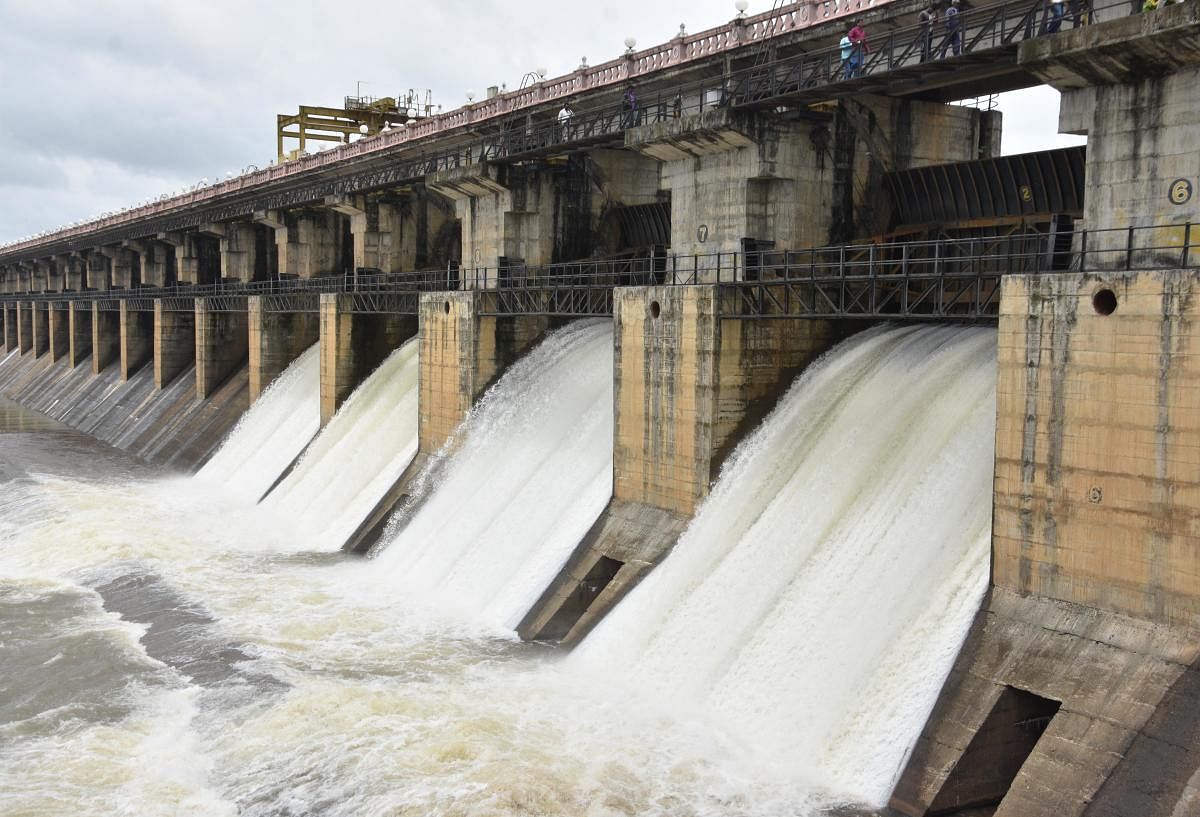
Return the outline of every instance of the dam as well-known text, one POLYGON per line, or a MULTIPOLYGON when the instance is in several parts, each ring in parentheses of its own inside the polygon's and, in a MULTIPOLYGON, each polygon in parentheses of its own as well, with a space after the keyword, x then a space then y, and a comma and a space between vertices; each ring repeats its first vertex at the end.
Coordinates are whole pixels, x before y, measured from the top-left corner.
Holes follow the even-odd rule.
POLYGON ((1200 514, 1195 311, 1200 283, 1200 4, 964 3, 954 26, 924 24, 925 2, 789 2, 701 31, 552 78, 545 70, 451 111, 363 106, 280 117, 277 163, 0 246, 0 815, 752 815, 756 817, 1183 817, 1200 814, 1200 514), (1003 155, 1001 113, 961 101, 1041 85, 1061 93, 1057 131, 1087 136, 1086 145, 1003 155), (839 39, 856 22, 871 30, 871 48, 844 60, 839 39), (334 149, 303 152, 316 126, 342 128, 334 149))

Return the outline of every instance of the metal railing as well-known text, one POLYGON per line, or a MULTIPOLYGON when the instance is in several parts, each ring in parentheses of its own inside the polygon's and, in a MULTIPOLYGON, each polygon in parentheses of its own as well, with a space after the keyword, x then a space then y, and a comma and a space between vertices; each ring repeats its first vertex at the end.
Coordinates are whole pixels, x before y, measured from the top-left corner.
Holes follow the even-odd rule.
POLYGON ((542 265, 513 265, 501 268, 446 269, 387 274, 363 269, 352 275, 239 283, 0 295, 0 302, 103 301, 106 305, 137 298, 136 308, 150 309, 154 300, 206 299, 217 302, 214 308, 245 309, 246 296, 262 296, 280 309, 315 309, 319 294, 336 293, 350 295, 350 311, 416 313, 421 292, 478 290, 485 294, 484 314, 611 315, 614 290, 622 287, 715 284, 721 288, 721 314, 727 317, 865 317, 909 319, 988 319, 998 313, 999 283, 1004 276, 1067 272, 1105 272, 1200 268, 1200 229, 1191 223, 1051 233, 1023 233, 956 239, 850 244, 794 250, 637 257, 542 265))

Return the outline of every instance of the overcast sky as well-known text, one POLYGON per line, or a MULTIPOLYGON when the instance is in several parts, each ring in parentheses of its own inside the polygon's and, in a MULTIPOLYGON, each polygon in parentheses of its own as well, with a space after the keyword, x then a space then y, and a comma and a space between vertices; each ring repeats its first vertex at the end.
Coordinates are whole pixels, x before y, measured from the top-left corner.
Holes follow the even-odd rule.
MULTIPOLYGON (((735 14, 733 0, 610 2, 606 0, 529 0, 502 3, 489 0, 403 0, 396 2, 221 0, 0 0, 0 242, 114 209, 255 164, 265 166, 274 156, 274 117, 304 104, 337 105, 363 81, 365 95, 388 96, 410 87, 433 89, 434 101, 452 109, 465 101, 465 91, 504 83, 517 88, 523 75, 542 65, 554 76, 573 70, 585 55, 591 65, 618 56, 628 35, 638 38, 639 48, 671 39, 682 21, 691 33, 726 22, 735 14)), ((1057 94, 1047 89, 1005 97, 1005 152, 1024 152, 1079 141, 1056 136, 1057 94)), ((770 0, 751 0, 750 13, 769 9, 770 0)))

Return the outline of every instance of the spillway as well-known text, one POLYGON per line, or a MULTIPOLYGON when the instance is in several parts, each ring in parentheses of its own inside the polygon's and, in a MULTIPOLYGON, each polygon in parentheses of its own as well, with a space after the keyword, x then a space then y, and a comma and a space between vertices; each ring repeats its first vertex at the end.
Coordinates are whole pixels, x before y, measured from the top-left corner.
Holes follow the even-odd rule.
POLYGON ((932 707, 987 584, 995 403, 995 334, 986 330, 950 328, 876 329, 855 337, 808 370, 757 432, 741 445, 701 510, 668 558, 618 606, 572 657, 574 667, 585 674, 612 672, 616 683, 669 700, 677 709, 706 711, 765 765, 788 769, 838 798, 881 806, 932 707))
POLYGON ((448 461, 431 465, 433 489, 421 506, 376 558, 376 567, 406 591, 430 595, 463 615, 511 630, 544 589, 601 512, 611 496, 613 401, 612 329, 609 321, 578 322, 555 332, 511 368, 485 396, 460 429, 448 461))
POLYGON ((314 344, 298 358, 270 386, 242 418, 216 452, 197 474, 200 479, 222 485, 251 502, 257 502, 267 493, 320 429, 320 366, 319 346, 314 344))
POLYGON ((414 338, 395 351, 360 385, 323 430, 319 433, 290 474, 261 502, 292 532, 295 550, 337 551, 404 472, 416 453, 418 410, 417 404, 418 344, 414 338))

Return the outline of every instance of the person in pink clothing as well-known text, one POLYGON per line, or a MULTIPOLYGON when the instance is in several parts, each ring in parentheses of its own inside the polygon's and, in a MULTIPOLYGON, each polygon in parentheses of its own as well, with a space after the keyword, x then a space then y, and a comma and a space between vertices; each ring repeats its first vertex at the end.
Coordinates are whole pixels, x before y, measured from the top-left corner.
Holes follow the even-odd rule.
POLYGON ((856 20, 847 35, 852 47, 852 51, 850 59, 850 77, 862 76, 866 56, 869 52, 869 46, 865 30, 862 26, 861 21, 856 20))

